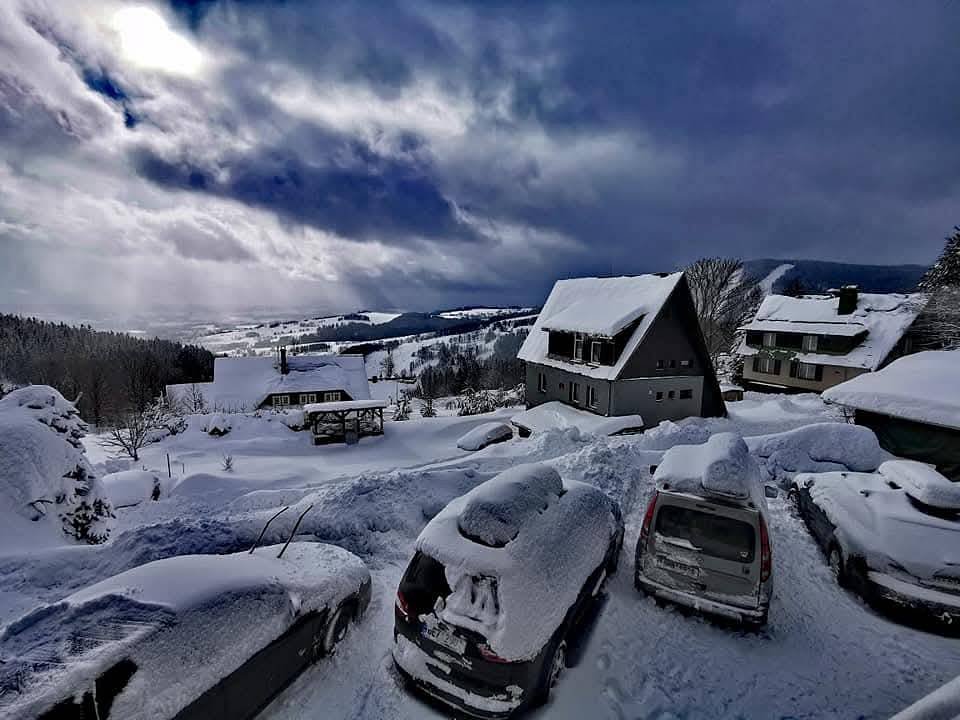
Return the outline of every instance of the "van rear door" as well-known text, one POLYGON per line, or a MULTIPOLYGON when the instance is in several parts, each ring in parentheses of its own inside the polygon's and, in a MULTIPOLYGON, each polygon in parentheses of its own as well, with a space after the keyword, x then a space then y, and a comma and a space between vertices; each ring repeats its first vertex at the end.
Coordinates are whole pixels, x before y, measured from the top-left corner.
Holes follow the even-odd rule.
POLYGON ((754 608, 758 602, 760 582, 759 514, 751 509, 717 504, 700 498, 662 493, 658 504, 652 540, 651 562, 671 580, 670 584, 678 590, 695 593, 720 602, 754 608))

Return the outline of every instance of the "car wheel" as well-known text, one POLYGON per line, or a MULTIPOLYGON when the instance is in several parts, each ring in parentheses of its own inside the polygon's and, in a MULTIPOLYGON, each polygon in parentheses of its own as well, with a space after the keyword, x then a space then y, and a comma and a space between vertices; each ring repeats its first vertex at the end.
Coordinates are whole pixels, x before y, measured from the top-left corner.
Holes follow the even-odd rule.
POLYGON ((611 544, 610 554, 608 559, 607 568, 607 575, 610 576, 615 575, 618 569, 619 561, 622 549, 623 536, 622 532, 618 532, 611 544))
POLYGON ((837 583, 842 587, 846 587, 847 583, 847 577, 843 555, 841 549, 835 544, 830 546, 828 554, 828 563, 832 574, 837 583))
POLYGON ((336 610, 328 625, 324 636, 323 649, 325 654, 331 654, 337 646, 346 636, 354 614, 351 606, 343 605, 336 610))

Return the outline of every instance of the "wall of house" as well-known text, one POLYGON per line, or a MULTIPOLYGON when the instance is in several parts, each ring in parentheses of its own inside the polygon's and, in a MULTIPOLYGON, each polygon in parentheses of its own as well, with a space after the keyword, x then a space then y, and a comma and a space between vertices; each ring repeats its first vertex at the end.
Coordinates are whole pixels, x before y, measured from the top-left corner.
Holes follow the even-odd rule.
POLYGON ((646 427, 653 427, 663 420, 677 420, 701 414, 704 380, 703 376, 673 376, 652 378, 624 379, 612 382, 612 390, 611 415, 638 414, 642 416, 646 427), (680 399, 680 390, 692 390, 690 399, 680 399), (657 401, 657 393, 662 393, 662 399, 657 401), (674 392, 674 397, 670 398, 669 393, 674 392))
POLYGON ((526 399, 528 408, 552 401, 558 401, 602 415, 607 415, 610 402, 610 382, 605 380, 596 380, 572 372, 534 363, 526 363, 526 399), (574 382, 580 383, 581 402, 577 404, 570 402, 570 385, 574 382), (596 388, 598 404, 596 408, 587 407, 587 386, 596 388), (546 391, 541 393, 538 387, 538 376, 542 373, 546 378, 546 391))
POLYGON ((828 365, 823 365, 822 377, 820 381, 803 379, 798 377, 790 377, 790 360, 786 358, 782 360, 779 374, 772 374, 756 372, 752 369, 752 356, 744 356, 743 381, 780 385, 815 392, 820 392, 868 371, 863 369, 828 365))
MULTIPOLYGON (((624 365, 620 378, 636 378, 665 377, 682 375, 699 376, 704 374, 703 362, 696 349, 690 335, 691 328, 685 324, 685 314, 683 306, 683 292, 674 292, 648 331, 641 344, 624 365), (680 367, 681 360, 689 360, 691 364, 687 367, 680 367), (663 368, 658 367, 659 360, 663 360, 663 368), (670 366, 672 360, 675 366, 670 366)), ((694 318, 693 330, 698 327, 694 318)), ((699 408, 695 414, 700 415, 699 408)))

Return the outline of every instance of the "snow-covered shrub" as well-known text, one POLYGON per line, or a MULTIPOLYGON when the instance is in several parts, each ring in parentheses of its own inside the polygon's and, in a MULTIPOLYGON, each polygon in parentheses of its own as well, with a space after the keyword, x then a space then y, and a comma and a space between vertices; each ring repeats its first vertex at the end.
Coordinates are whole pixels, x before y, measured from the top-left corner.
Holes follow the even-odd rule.
POLYGON ((409 420, 410 414, 409 402, 405 398, 399 401, 393 420, 398 421, 404 421, 409 420))
POLYGON ((114 508, 120 508, 133 506, 145 501, 155 501, 160 499, 162 492, 162 486, 160 475, 156 472, 141 470, 127 470, 103 475, 102 480, 106 492, 114 508))
POLYGON ((458 415, 467 416, 492 412, 499 408, 512 407, 525 404, 525 386, 519 385, 508 390, 468 390, 457 402, 458 415))
MULTIPOLYGON (((19 389, 0 399, 0 517, 8 513, 37 522, 47 523, 73 539, 89 543, 99 543, 108 539, 113 511, 102 482, 96 478, 81 441, 87 428, 75 407, 52 387, 35 385, 19 389)), ((0 519, 0 523, 15 522, 11 519, 0 519)))
POLYGON ((280 413, 279 418, 282 423, 290 429, 295 431, 299 431, 307 428, 307 423, 304 411, 300 409, 294 409, 286 411, 280 413))
POLYGON ((229 454, 224 454, 222 458, 221 466, 224 471, 228 472, 232 472, 233 468, 234 460, 233 455, 229 454))
POLYGON ((423 418, 431 418, 437 416, 437 412, 434 406, 434 401, 432 397, 424 398, 420 411, 423 418))
POLYGON ((219 437, 228 434, 232 428, 232 422, 227 415, 220 413, 216 413, 208 417, 203 429, 208 434, 215 437, 219 437))

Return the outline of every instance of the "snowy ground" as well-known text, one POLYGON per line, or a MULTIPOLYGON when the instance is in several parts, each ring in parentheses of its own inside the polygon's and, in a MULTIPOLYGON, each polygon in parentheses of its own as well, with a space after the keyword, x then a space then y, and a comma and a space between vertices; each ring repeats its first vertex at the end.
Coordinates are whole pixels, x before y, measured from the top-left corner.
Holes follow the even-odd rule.
MULTIPOLYGON (((960 642, 898 626, 872 612, 834 583, 816 545, 784 499, 770 502, 776 576, 768 629, 751 636, 655 605, 632 589, 633 550, 651 484, 649 469, 671 445, 704 441, 712 433, 731 429, 753 437, 834 419, 816 396, 749 396, 743 403, 730 403, 731 418, 666 423, 640 436, 594 439, 569 430, 498 444, 473 454, 458 449, 457 438, 481 423, 508 418, 514 410, 467 418, 445 417, 387 424, 385 437, 365 439, 356 447, 313 447, 306 433, 293 433, 279 422, 237 416, 232 432, 221 439, 204 435, 195 422, 187 432, 147 448, 141 466, 165 470, 169 452, 174 472, 184 477, 168 498, 120 511, 114 540, 102 548, 75 548, 0 558, 0 624, 39 601, 48 601, 145 560, 191 552, 225 552, 242 549, 277 505, 314 503, 302 529, 359 554, 373 573, 373 599, 367 615, 335 656, 312 667, 262 714, 265 719, 434 717, 436 712, 400 688, 390 660, 394 595, 419 529, 447 502, 506 467, 533 460, 547 461, 565 477, 593 483, 622 502, 627 528, 620 573, 610 582, 608 599, 574 667, 565 674, 551 704, 534 715, 543 718, 886 717, 960 673, 960 642), (222 455, 233 454, 234 471, 221 469, 222 455)), ((93 463, 106 459, 92 438, 87 441, 93 463)))

